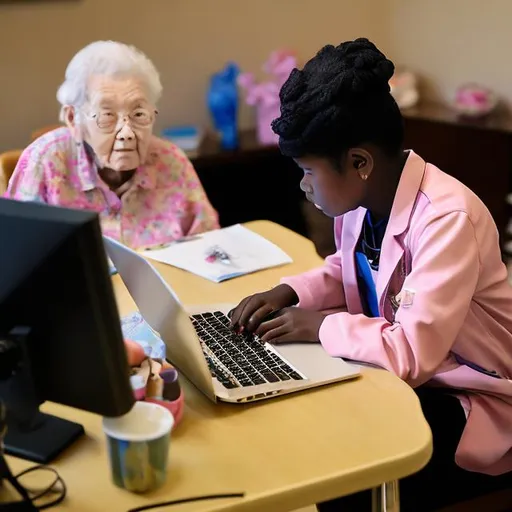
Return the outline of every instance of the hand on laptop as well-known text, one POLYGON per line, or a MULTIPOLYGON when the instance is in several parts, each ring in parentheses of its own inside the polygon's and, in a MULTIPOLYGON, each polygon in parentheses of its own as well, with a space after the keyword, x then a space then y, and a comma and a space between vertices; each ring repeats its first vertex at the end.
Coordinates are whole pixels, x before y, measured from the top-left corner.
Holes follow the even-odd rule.
POLYGON ((302 342, 319 342, 319 329, 326 316, 321 312, 294 307, 287 307, 282 309, 272 318, 262 322, 255 332, 260 337, 262 342, 277 343, 302 342))
POLYGON ((282 309, 297 304, 298 300, 297 294, 290 286, 282 284, 277 286, 271 290, 264 292, 255 294, 245 298, 240 303, 230 314, 231 322, 233 329, 242 332, 245 330, 252 332, 256 331, 262 322, 274 316, 282 309))

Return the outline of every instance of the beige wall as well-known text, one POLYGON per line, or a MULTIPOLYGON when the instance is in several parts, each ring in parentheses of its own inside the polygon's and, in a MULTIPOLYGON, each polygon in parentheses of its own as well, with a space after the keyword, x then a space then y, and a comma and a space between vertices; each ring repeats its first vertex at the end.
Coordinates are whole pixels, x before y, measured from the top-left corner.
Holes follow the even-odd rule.
MULTIPOLYGON (((17 0, 0 6, 0 150, 24 145, 32 129, 56 122, 58 110, 55 93, 63 77, 65 66, 75 52, 90 41, 100 39, 113 39, 134 44, 151 56, 161 73, 164 86, 164 97, 160 105, 160 125, 175 123, 208 123, 204 99, 208 76, 230 59, 234 59, 246 70, 257 70, 272 49, 284 46, 296 49, 301 57, 308 58, 325 43, 334 43, 365 35, 386 49, 389 23, 388 0, 87 0, 39 0, 35 2, 17 0)), ((240 124, 251 124, 251 111, 244 107, 240 124)))
MULTIPOLYGON (((492 87, 512 106, 512 32, 510 28, 512 1, 506 0, 304 0, 42 0, 35 2, 14 1, 0 5, 0 150, 25 145, 31 130, 56 121, 58 109, 55 94, 68 61, 77 50, 92 40, 110 38, 135 44, 149 54, 161 72, 165 90, 160 109, 160 125, 190 122, 204 124, 209 122, 204 100, 209 75, 230 59, 236 60, 244 70, 258 70, 271 49, 284 46, 295 48, 305 60, 323 45, 364 35, 371 38, 399 64, 407 65, 422 75, 426 97, 449 100, 458 85, 466 81, 477 81, 492 87)), ((251 125, 251 110, 242 106, 241 126, 251 125)))
POLYGON ((458 86, 467 81, 476 81, 493 88, 505 99, 509 106, 512 104, 512 32, 510 23, 512 19, 512 1, 508 0, 391 0, 390 50, 391 54, 397 63, 405 64, 423 75, 426 95, 432 98, 450 100, 458 86))

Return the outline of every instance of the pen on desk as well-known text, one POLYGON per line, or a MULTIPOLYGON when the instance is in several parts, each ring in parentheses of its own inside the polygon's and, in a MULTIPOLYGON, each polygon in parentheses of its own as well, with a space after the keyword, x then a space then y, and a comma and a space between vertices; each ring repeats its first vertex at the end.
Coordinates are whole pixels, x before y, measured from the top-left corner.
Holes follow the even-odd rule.
POLYGON ((158 375, 153 375, 147 380, 146 391, 146 396, 151 398, 158 399, 163 396, 163 392, 164 382, 162 378, 158 375))
POLYGON ((232 265, 232 261, 231 258, 227 252, 217 245, 216 245, 209 248, 206 252, 205 261, 209 263, 215 263, 219 262, 225 265, 232 265))
POLYGON ((162 371, 161 371, 160 375, 162 379, 163 379, 165 383, 170 383, 175 382, 178 378, 178 373, 176 369, 172 368, 169 368, 162 371))
POLYGON ((174 401, 178 399, 181 393, 180 388, 178 381, 178 373, 176 369, 168 369, 161 372, 160 375, 163 381, 163 400, 174 401))

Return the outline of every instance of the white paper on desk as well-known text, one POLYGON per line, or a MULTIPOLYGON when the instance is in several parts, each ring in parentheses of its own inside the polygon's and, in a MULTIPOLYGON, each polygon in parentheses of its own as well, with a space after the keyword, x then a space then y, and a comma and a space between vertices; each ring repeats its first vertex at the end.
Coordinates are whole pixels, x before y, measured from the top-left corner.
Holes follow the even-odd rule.
POLYGON ((292 259, 278 247, 263 237, 239 224, 233 226, 204 233, 197 238, 187 241, 171 244, 163 249, 143 251, 144 256, 185 270, 215 282, 221 282, 229 279, 269 268, 291 263, 292 259), (205 260, 209 249, 213 246, 218 246, 229 255, 232 264, 224 264, 220 262, 209 263, 205 260))

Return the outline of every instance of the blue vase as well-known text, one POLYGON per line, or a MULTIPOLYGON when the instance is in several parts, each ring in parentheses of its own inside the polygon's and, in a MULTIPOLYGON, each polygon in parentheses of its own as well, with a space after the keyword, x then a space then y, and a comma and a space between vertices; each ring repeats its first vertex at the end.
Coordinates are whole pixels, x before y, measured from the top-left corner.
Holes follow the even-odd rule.
POLYGON ((215 128, 220 135, 221 139, 221 148, 231 150, 238 148, 238 104, 239 100, 238 96, 237 79, 239 72, 238 66, 234 63, 228 63, 225 68, 211 77, 209 89, 207 95, 207 103, 215 128))

